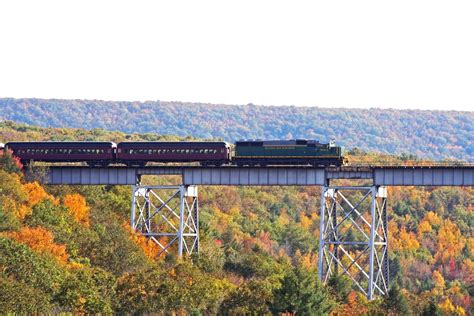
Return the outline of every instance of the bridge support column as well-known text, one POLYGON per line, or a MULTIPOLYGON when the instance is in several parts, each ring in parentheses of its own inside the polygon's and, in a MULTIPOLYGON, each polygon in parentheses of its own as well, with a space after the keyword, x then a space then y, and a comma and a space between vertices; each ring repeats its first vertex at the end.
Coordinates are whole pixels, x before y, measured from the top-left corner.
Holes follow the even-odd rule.
POLYGON ((131 227, 157 244, 161 249, 158 255, 164 252, 168 253, 173 250, 180 257, 184 254, 191 254, 199 251, 199 212, 197 186, 143 186, 137 185, 132 187, 131 227))
POLYGON ((386 295, 388 291, 389 274, 388 263, 388 230, 387 207, 387 192, 385 187, 374 186, 366 187, 324 186, 322 189, 320 222, 319 267, 318 275, 322 282, 326 283, 332 275, 340 273, 346 274, 353 282, 356 288, 363 292, 370 301, 376 295, 386 295))

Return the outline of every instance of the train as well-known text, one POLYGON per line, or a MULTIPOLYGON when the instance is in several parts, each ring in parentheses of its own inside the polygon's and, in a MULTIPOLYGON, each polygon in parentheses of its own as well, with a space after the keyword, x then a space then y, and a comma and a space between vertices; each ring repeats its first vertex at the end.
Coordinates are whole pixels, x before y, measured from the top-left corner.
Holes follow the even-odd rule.
POLYGON ((81 162, 93 167, 101 167, 113 164, 119 164, 134 167, 142 167, 150 163, 198 163, 204 167, 231 165, 252 167, 257 166, 292 165, 331 166, 340 166, 346 163, 342 147, 336 146, 334 142, 322 143, 316 140, 296 139, 292 140, 238 140, 233 146, 229 143, 220 141, 208 142, 191 142, 187 141, 173 142, 121 142, 117 144, 113 142, 57 142, 53 141, 39 142, 8 142, 0 145, 0 150, 10 150, 14 156, 19 158, 22 164, 26 165, 34 161, 55 163, 66 162, 81 162))

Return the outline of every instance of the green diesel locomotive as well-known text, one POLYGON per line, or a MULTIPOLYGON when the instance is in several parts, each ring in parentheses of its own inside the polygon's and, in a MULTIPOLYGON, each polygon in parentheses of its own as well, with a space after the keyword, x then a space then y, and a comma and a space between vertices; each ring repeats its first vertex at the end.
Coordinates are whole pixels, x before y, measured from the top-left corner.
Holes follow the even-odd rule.
POLYGON ((256 166, 279 165, 301 165, 324 166, 340 166, 345 164, 345 160, 343 154, 343 148, 335 145, 332 141, 326 144, 321 143, 315 140, 297 139, 295 140, 242 140, 235 143, 234 163, 240 166, 256 166))

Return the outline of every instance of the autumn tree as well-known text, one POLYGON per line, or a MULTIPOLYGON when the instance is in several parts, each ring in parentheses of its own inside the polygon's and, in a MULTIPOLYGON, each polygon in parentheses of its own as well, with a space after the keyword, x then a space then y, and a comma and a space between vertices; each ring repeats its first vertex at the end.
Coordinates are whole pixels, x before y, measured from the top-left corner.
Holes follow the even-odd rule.
POLYGON ((408 315, 410 312, 410 308, 407 300, 405 296, 402 292, 397 284, 391 285, 391 287, 387 296, 384 301, 384 305, 387 313, 398 315, 398 314, 403 315, 408 315))
POLYGON ((22 171, 23 167, 23 166, 18 158, 14 156, 13 155, 11 150, 7 150, 3 151, 0 151, 0 169, 1 169, 9 173, 15 173, 20 175, 22 171))
POLYGON ((321 283, 318 278, 316 271, 302 266, 297 266, 288 269, 282 281, 282 286, 274 291, 274 300, 271 309, 277 313, 288 313, 308 315, 325 315, 329 313, 335 304, 328 291, 321 283))
POLYGON ((8 232, 3 234, 15 240, 28 246, 35 251, 41 254, 45 254, 50 255, 55 258, 59 262, 64 263, 68 260, 68 256, 65 246, 54 243, 54 239, 53 234, 49 231, 41 227, 36 227, 32 228, 28 227, 24 227, 18 231, 8 232))
POLYGON ((76 221, 88 227, 90 224, 89 214, 90 208, 87 206, 85 198, 79 194, 69 194, 63 197, 63 201, 64 205, 68 208, 71 213, 76 221))

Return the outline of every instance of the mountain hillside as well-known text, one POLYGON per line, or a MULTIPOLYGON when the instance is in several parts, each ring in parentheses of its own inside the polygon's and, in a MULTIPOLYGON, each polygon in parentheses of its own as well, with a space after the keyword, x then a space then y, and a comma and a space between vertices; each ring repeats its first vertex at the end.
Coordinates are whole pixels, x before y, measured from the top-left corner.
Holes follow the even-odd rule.
POLYGON ((377 152, 393 154, 410 153, 422 158, 428 158, 438 160, 453 158, 474 161, 474 112, 367 109, 333 109, 313 107, 238 105, 218 105, 194 103, 155 101, 151 102, 113 102, 94 100, 66 100, 22 99, 2 98, 0 102, 0 119, 8 120, 47 127, 77 127, 90 129, 99 128, 122 131, 128 133, 152 133, 203 138, 220 138, 231 142, 244 138, 280 139, 285 138, 312 138, 324 141, 335 138, 337 143, 349 148, 357 148, 377 152))
MULTIPOLYGON (((474 222, 474 187, 388 187, 389 251, 391 289, 388 297, 369 302, 353 287, 349 277, 332 277, 326 286, 317 280, 320 189, 314 186, 298 187, 199 187, 200 241, 200 254, 177 261, 175 248, 167 255, 158 256, 157 244, 133 232, 129 226, 131 189, 127 186, 43 186, 24 177, 17 160, 6 151, 0 158, 0 314, 42 314, 63 313, 74 314, 239 315, 348 315, 358 314, 373 315, 473 315, 474 273, 472 226, 474 222)), ((44 128, 5 122, 0 124, 0 139, 17 140, 138 140, 183 139, 175 136, 128 134, 95 129, 44 128)), ((359 152, 357 159, 370 162, 385 158, 378 154, 359 152)), ((358 238, 356 227, 341 226, 339 230, 349 238, 358 238)), ((161 177, 146 180, 158 184, 171 184, 170 179, 161 177)), ((347 194, 349 200, 360 198, 359 192, 347 194)), ((396 163, 401 158, 391 157, 396 163)), ((357 248, 350 254, 356 256, 357 248)), ((361 206, 358 211, 367 210, 361 206)))

